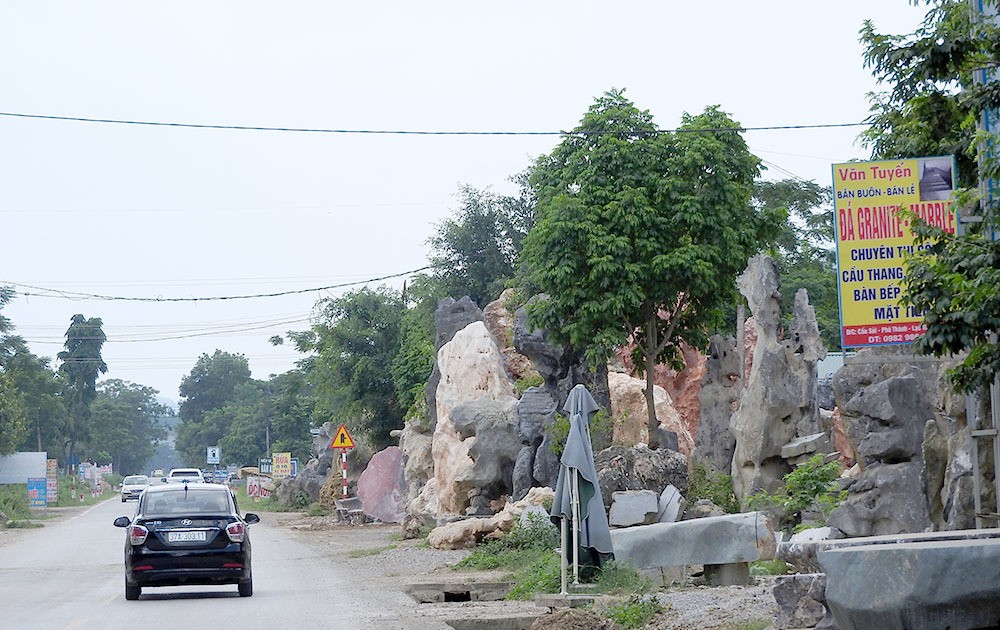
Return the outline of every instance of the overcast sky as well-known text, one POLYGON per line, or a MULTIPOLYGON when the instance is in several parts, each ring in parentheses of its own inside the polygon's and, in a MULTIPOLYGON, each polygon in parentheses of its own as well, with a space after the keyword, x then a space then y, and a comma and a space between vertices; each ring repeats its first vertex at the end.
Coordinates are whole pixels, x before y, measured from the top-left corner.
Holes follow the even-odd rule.
MULTIPOLYGON (((650 2, 523 1, 493 2, 120 2, 76 1, 0 3, 0 113, 237 126, 365 130, 458 131, 559 131, 574 127, 597 95, 618 87, 663 128, 675 128, 684 112, 695 114, 715 103, 746 127, 856 123, 867 116, 866 93, 877 87, 863 64, 858 32, 867 17, 884 33, 911 33, 924 15, 905 0, 650 2)), ((287 371, 299 357, 291 347, 273 348, 268 337, 304 327, 317 300, 343 294, 344 289, 244 300, 177 302, 71 299, 50 290, 135 298, 221 297, 312 289, 405 272, 426 265, 426 240, 456 208, 459 185, 511 192, 507 179, 559 143, 556 136, 446 136, 307 133, 119 125, 0 116, 0 284, 13 284, 19 295, 3 311, 37 355, 56 356, 73 313, 103 318, 108 377, 151 386, 174 401, 179 383, 201 354, 219 350, 246 355, 256 379, 287 371)), ((867 157, 853 128, 746 132, 748 146, 769 165, 768 179, 796 176, 829 186, 831 163, 867 157)))

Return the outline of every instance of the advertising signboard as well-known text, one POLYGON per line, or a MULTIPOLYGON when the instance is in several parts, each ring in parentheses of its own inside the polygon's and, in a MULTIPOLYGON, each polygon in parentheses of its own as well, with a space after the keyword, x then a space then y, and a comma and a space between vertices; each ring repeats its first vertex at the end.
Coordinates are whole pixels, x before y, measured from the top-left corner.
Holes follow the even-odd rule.
POLYGON ((47 481, 45 477, 33 478, 27 478, 27 485, 28 501, 29 507, 47 507, 47 481))
POLYGON ((955 183, 955 164, 952 156, 833 164, 834 211, 842 344, 844 348, 910 343, 924 331, 923 314, 901 304, 905 258, 916 250, 910 220, 901 214, 901 210, 911 211, 924 221, 953 234, 956 230, 956 220, 951 198, 955 183))
POLYGON ((291 476, 291 452, 276 452, 272 454, 272 476, 275 478, 285 478, 291 476))
POLYGON ((249 476, 247 479, 247 495, 252 498, 266 498, 270 496, 270 491, 263 486, 268 480, 267 478, 258 476, 249 476))
POLYGON ((47 494, 47 503, 54 504, 58 502, 58 483, 57 479, 58 473, 58 459, 46 459, 46 466, 47 494))
POLYGON ((259 464, 258 468, 259 472, 263 475, 272 475, 272 458, 259 458, 259 464))

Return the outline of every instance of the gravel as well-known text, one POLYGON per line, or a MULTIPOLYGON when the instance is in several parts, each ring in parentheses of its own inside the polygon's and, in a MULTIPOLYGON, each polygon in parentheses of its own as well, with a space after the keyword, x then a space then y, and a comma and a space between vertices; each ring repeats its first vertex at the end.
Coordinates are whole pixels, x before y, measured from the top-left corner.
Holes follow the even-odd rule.
MULTIPOLYGON (((451 567, 469 554, 466 550, 431 550, 423 540, 401 540, 399 525, 382 524, 346 525, 331 517, 311 517, 290 513, 268 513, 268 520, 287 529, 318 552, 347 563, 352 570, 363 576, 368 587, 399 591, 414 583, 495 581, 503 575, 499 572, 454 571, 451 567)), ((755 584, 748 586, 712 587, 700 586, 673 586, 660 592, 658 596, 665 610, 645 628, 649 630, 744 630, 766 628, 778 610, 772 592, 775 577, 755 577, 755 584)), ((414 616, 432 619, 477 618, 482 619, 543 614, 547 610, 529 602, 503 602, 458 602, 414 605, 414 616)))

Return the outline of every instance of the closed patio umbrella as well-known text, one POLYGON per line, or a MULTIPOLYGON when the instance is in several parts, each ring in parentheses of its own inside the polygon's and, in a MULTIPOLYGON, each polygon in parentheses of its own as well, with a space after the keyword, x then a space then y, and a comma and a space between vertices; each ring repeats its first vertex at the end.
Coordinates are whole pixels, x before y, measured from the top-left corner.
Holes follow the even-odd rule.
POLYGON ((579 584, 579 569, 581 550, 591 564, 599 566, 605 557, 613 554, 609 525, 602 498, 589 433, 590 420, 600 407, 585 386, 578 384, 571 390, 563 409, 570 415, 570 429, 561 459, 551 514, 552 521, 561 525, 562 539, 562 592, 566 592, 566 574, 568 550, 572 549, 574 583, 579 584), (572 543, 568 540, 570 527, 572 531, 572 543))

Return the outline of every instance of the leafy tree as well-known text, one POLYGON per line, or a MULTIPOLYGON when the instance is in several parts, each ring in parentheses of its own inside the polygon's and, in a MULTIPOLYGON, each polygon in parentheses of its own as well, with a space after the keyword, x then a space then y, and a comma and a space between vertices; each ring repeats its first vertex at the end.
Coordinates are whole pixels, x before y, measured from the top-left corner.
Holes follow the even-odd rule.
POLYGON ((214 442, 220 447, 224 461, 247 465, 255 465, 260 457, 267 455, 267 441, 270 413, 270 406, 262 384, 255 382, 241 384, 237 387, 234 398, 221 408, 212 410, 206 414, 206 425, 226 427, 225 432, 214 442))
POLYGON ((400 347, 390 366, 390 372, 397 399, 401 408, 407 409, 407 417, 418 412, 424 400, 424 386, 432 372, 435 359, 435 332, 434 315, 436 300, 428 295, 418 300, 416 305, 408 309, 403 313, 400 323, 400 347))
POLYGON ((154 452, 156 443, 166 437, 166 431, 157 423, 157 418, 172 415, 171 410, 156 400, 157 391, 152 388, 117 379, 110 379, 99 384, 97 397, 92 407, 93 431, 91 450, 99 449, 109 454, 116 471, 125 474, 143 471, 154 452))
POLYGON ((964 0, 926 0, 930 8, 922 24, 914 33, 907 35, 890 35, 878 33, 871 21, 866 21, 861 31, 861 41, 865 48, 864 60, 876 79, 891 89, 869 94, 871 105, 870 128, 861 137, 877 159, 955 154, 958 163, 957 174, 960 186, 974 186, 976 181, 976 120, 984 107, 997 107, 1000 100, 1000 88, 997 84, 977 86, 973 83, 973 69, 995 66, 1000 60, 1000 38, 997 27, 984 23, 974 29, 971 3, 964 0))
POLYGON ((178 390, 182 398, 179 407, 181 421, 176 430, 176 448, 182 452, 189 463, 197 462, 202 459, 208 446, 219 445, 219 441, 229 429, 229 416, 209 413, 223 407, 235 399, 238 387, 252 382, 248 360, 242 355, 236 355, 217 350, 212 355, 202 354, 189 374, 183 377, 178 390))
POLYGON ((584 349, 592 364, 604 363, 615 349, 634 339, 634 365, 646 375, 646 397, 652 446, 657 444, 658 425, 653 404, 653 368, 657 362, 680 366, 680 344, 704 348, 708 333, 735 296, 735 276, 746 267, 748 257, 772 239, 780 218, 754 209, 750 199, 760 162, 751 155, 738 131, 740 126, 715 106, 697 116, 685 115, 678 133, 659 132, 648 111, 640 111, 617 90, 597 98, 580 123, 552 153, 539 159, 530 179, 538 197, 536 225, 526 238, 523 254, 529 279, 549 296, 528 306, 532 321, 574 347, 584 349))
POLYGON ((951 234, 912 220, 918 243, 931 246, 907 261, 904 303, 924 312, 927 331, 914 343, 915 351, 936 356, 964 355, 963 363, 949 373, 955 386, 966 392, 990 384, 1000 369, 1000 348, 994 335, 1000 328, 1000 244, 985 237, 981 225, 1000 225, 996 200, 981 203, 980 212, 975 211, 977 175, 1000 181, 1000 160, 980 152, 986 145, 987 135, 975 133, 976 120, 982 110, 1000 108, 1000 81, 977 85, 972 81, 975 68, 996 68, 1000 62, 1000 27, 994 23, 975 23, 971 3, 958 0, 928 1, 930 8, 921 27, 909 35, 886 35, 877 33, 869 22, 862 31, 866 64, 872 68, 875 77, 892 88, 888 92, 872 95, 872 127, 864 137, 877 159, 948 154, 956 155, 959 185, 965 188, 958 198, 965 214, 983 214, 984 224, 969 224, 964 235, 951 234))
POLYGON ((17 391, 10 375, 4 371, 0 371, 0 455, 6 455, 15 452, 27 433, 27 420, 22 400, 17 391))
POLYGON ((509 281, 513 278, 522 242, 534 222, 534 199, 527 185, 527 174, 522 174, 511 179, 520 184, 520 194, 516 197, 500 195, 466 186, 460 187, 461 206, 452 218, 446 219, 438 225, 437 233, 428 240, 431 250, 429 258, 435 269, 432 275, 437 286, 436 293, 441 296, 461 297, 467 295, 478 305, 483 306, 496 299, 509 281))
POLYGON ((337 298, 322 301, 319 322, 308 331, 291 334, 299 352, 315 354, 307 364, 322 414, 348 416, 374 447, 381 448, 389 444, 389 431, 402 427, 403 409, 397 397, 390 368, 400 348, 400 326, 404 307, 401 297, 388 287, 374 289, 365 288, 337 298))
MULTIPOLYGON (((827 347, 834 348, 840 346, 839 304, 836 275, 837 266, 833 241, 833 215, 831 204, 832 195, 829 187, 822 187, 811 181, 787 179, 779 181, 758 180, 755 185, 754 201, 762 210, 787 213, 788 218, 779 231, 774 252, 781 279, 781 292, 783 304, 790 305, 794 303, 794 294, 800 288, 805 288, 816 313, 817 323, 823 340, 827 347)), ((793 314, 787 308, 784 317, 787 324, 793 314)))
POLYGON ((297 457, 303 462, 307 461, 311 455, 312 437, 308 429, 323 422, 316 422, 313 416, 316 405, 312 385, 302 370, 292 370, 283 374, 272 377, 265 385, 270 398, 269 403, 272 433, 272 452, 291 452, 293 457, 297 457))
POLYGON ((68 449, 68 458, 72 460, 76 443, 87 438, 90 430, 91 405, 96 397, 96 381, 99 374, 106 373, 108 368, 101 356, 101 350, 106 337, 102 329, 103 323, 100 318, 86 318, 81 314, 75 314, 71 319, 71 324, 66 333, 65 349, 56 355, 60 362, 59 370, 64 376, 64 395, 68 412, 66 426, 66 445, 68 449))
POLYGON ((65 438, 65 425, 67 413, 61 392, 62 386, 57 373, 52 370, 48 358, 38 357, 31 353, 26 346, 22 346, 13 355, 7 363, 6 369, 22 399, 29 425, 27 434, 19 450, 34 450, 45 451, 56 457, 62 454, 65 438))

